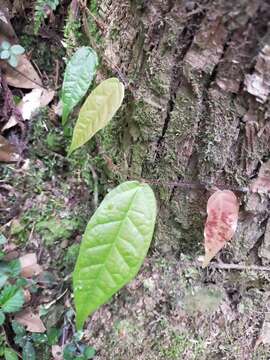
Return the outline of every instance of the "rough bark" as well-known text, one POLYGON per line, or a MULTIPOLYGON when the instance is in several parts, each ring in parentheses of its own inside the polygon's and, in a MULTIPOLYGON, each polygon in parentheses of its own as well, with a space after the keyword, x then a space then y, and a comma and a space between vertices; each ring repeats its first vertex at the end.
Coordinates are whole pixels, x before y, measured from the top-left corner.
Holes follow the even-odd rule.
MULTIPOLYGON (((268 24, 270 13, 270 3, 266 0, 217 1, 161 0, 146 1, 140 0, 133 1, 99 0, 99 15, 105 25, 103 39, 104 56, 109 60, 117 74, 128 84, 129 94, 122 114, 116 119, 101 140, 101 146, 122 179, 145 179, 154 184, 159 201, 159 215, 154 247, 163 253, 168 251, 181 252, 194 251, 201 247, 206 204, 211 186, 230 189, 240 189, 247 186, 270 155, 269 95, 270 89, 270 30, 268 24), (179 186, 171 186, 170 182, 184 182, 189 183, 199 183, 205 186, 186 190, 179 186)), ((259 254, 263 263, 269 262, 269 223, 266 228, 269 206, 267 198, 254 194, 237 192, 241 201, 241 217, 236 236, 231 243, 231 248, 227 254, 237 261, 259 254)))

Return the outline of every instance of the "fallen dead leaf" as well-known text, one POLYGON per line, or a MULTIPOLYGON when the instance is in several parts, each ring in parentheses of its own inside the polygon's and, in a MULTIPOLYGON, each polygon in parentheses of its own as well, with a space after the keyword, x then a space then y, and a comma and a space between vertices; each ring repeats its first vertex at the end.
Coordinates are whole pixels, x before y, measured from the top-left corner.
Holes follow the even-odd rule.
POLYGON ((55 114, 59 117, 63 116, 62 115, 63 105, 61 99, 54 107, 53 105, 53 110, 55 114))
POLYGON ((7 261, 11 261, 17 259, 19 255, 19 252, 15 250, 13 251, 11 251, 7 253, 4 257, 4 260, 7 261))
POLYGON ((19 258, 19 259, 21 266, 21 275, 24 277, 29 278, 39 275, 43 271, 41 267, 37 262, 37 259, 36 254, 32 253, 28 254, 27 254, 19 258))
POLYGON ((4 137, 0 135, 0 162, 10 163, 12 162, 16 162, 20 159, 20 155, 16 152, 16 147, 7 140, 4 137))
POLYGON ((207 219, 204 230, 205 248, 205 254, 203 267, 209 266, 208 265, 211 260, 225 245, 231 239, 235 232, 237 226, 239 211, 239 203, 237 198, 233 192, 229 190, 218 190, 210 197, 207 203, 207 219))
POLYGON ((27 330, 34 333, 43 333, 47 330, 46 329, 42 321, 38 315, 33 312, 31 308, 28 308, 24 310, 15 315, 15 321, 24 326, 26 326, 27 330))
POLYGON ((47 106, 53 99, 55 95, 55 91, 50 89, 43 89, 41 96, 40 102, 40 106, 43 107, 47 106))
MULTIPOLYGON (((29 60, 25 54, 18 56, 19 62, 16 68, 14 68, 7 64, 7 62, 3 60, 0 60, 0 66, 2 73, 8 84, 14 87, 28 89, 38 88, 42 87, 42 81, 34 68, 29 60)), ((0 42, 4 41, 8 41, 11 45, 18 44, 18 39, 12 26, 9 19, 9 15, 7 10, 0 8, 0 42)))
POLYGON ((63 355, 62 348, 58 345, 53 345, 52 348, 52 355, 54 360, 63 360, 63 355))
POLYGON ((2 59, 0 62, 0 66, 3 72, 3 75, 8 85, 18 88, 29 89, 39 88, 42 87, 42 82, 39 76, 25 54, 19 56, 19 62, 16 68, 13 68, 4 61, 2 59))
POLYGON ((31 300, 31 294, 29 290, 28 289, 24 289, 23 291, 24 295, 24 298, 25 304, 29 303, 31 300))
POLYGON ((10 22, 10 15, 9 17, 10 9, 10 5, 5 2, 5 4, 2 0, 0 3, 0 33, 1 35, 13 40, 14 41, 18 40, 17 39, 16 34, 10 22))
MULTIPOLYGON (((38 109, 47 106, 53 99, 56 91, 39 88, 38 89, 34 89, 29 93, 24 96, 21 101, 17 106, 21 113, 24 120, 30 120, 35 113, 36 113, 38 109)), ((9 120, 2 129, 2 132, 15 126, 18 122, 15 116, 11 116, 9 120)))

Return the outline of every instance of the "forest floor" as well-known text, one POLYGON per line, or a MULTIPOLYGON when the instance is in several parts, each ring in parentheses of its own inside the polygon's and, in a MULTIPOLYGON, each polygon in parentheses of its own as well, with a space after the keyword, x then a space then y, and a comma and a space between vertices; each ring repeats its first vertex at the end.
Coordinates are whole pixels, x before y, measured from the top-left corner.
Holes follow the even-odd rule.
MULTIPOLYGON (((78 18, 69 22, 67 12, 69 1, 64 1, 40 28, 38 35, 33 33, 33 11, 27 4, 32 2, 25 1, 25 6, 15 5, 11 22, 19 40, 46 87, 53 88, 56 92, 52 102, 23 125, 18 124, 2 133, 19 157, 16 162, 2 162, 0 169, 0 233, 8 239, 5 249, 11 259, 34 252, 43 272, 31 280, 30 299, 26 305, 40 315, 46 329, 57 328, 60 334, 54 345, 60 350, 70 343, 87 344, 96 350, 92 358, 98 360, 163 360, 183 359, 270 360, 269 272, 246 267, 235 270, 223 269, 218 262, 206 269, 201 268, 197 257, 203 253, 202 243, 198 252, 173 255, 160 253, 152 246, 139 275, 93 315, 88 321, 83 334, 76 334, 74 327, 74 317, 71 281, 71 276, 78 253, 80 241, 86 225, 98 204, 108 191, 117 185, 114 167, 110 168, 110 154, 104 154, 100 148, 110 129, 105 130, 88 144, 68 158, 66 154, 76 116, 76 110, 68 125, 63 129, 56 111, 66 60, 76 47, 90 44, 78 18)), ((62 359, 62 355, 51 353, 52 346, 31 338, 39 359, 62 359)), ((20 354, 22 349, 11 340, 15 336, 9 325, 2 327, 2 337, 20 354)), ((16 101, 29 91, 10 86, 10 90, 16 101)), ((9 120, 2 110, 0 121, 1 129, 9 120)), ((96 36, 97 28, 93 24, 89 31, 96 36)), ((3 109, 6 97, 1 99, 3 109)), ((99 78, 104 76, 100 69, 99 78)))

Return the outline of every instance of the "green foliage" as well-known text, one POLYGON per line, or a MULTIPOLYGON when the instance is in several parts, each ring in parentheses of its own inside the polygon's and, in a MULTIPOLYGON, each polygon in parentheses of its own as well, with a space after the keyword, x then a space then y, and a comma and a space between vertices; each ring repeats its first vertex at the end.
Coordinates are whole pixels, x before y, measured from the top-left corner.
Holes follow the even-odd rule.
POLYGON ((67 251, 64 258, 64 263, 65 267, 69 269, 74 267, 77 258, 79 253, 79 244, 72 244, 67 250, 67 251))
POLYGON ((60 219, 56 217, 50 217, 52 218, 45 219, 38 222, 36 226, 36 230, 42 237, 44 243, 48 246, 53 245, 57 241, 61 239, 69 239, 72 234, 79 226, 79 222, 75 219, 60 219))
MULTIPOLYGON (((99 27, 97 25, 95 21, 93 21, 92 17, 88 17, 86 26, 87 26, 92 39, 98 44, 102 42, 103 37, 99 27)), ((97 17, 99 16, 98 11, 98 0, 91 0, 90 5, 89 3, 91 13, 95 16, 97 17)))
POLYGON ((153 234, 156 216, 156 202, 154 194, 152 190, 148 185, 140 183, 136 181, 132 181, 123 183, 110 192, 105 198, 89 222, 85 231, 78 258, 73 275, 73 283, 75 303, 77 314, 77 328, 82 328, 84 322, 88 316, 111 298, 110 297, 136 276, 147 253, 153 234))
POLYGON ((116 78, 109 78, 97 86, 88 97, 80 110, 79 117, 75 126, 71 145, 69 151, 69 155, 76 149, 83 145, 93 137, 96 132, 105 127, 112 118, 121 105, 124 97, 124 85, 116 78))
POLYGON ((31 341, 29 340, 28 340, 23 348, 22 359, 25 360, 36 360, 36 355, 35 350, 31 341))
MULTIPOLYGON (((49 353, 51 346, 57 344, 59 339, 60 333, 59 329, 54 328, 48 329, 47 333, 27 333, 24 327, 15 321, 12 321, 12 328, 15 334, 14 340, 15 344, 22 348, 23 358, 28 360, 35 359, 41 359, 40 354, 49 353)), ((43 357, 42 355, 42 359, 50 359, 50 357, 43 357)))
POLYGON ((5 359, 6 360, 18 360, 18 356, 17 355, 12 349, 8 348, 6 348, 4 353, 5 359))
POLYGON ((34 30, 35 34, 37 34, 42 23, 48 16, 48 13, 51 11, 55 11, 60 2, 60 0, 36 0, 35 6, 34 19, 34 30))
POLYGON ((70 113, 73 109, 80 101, 83 98, 90 86, 94 77, 98 63, 98 59, 97 55, 94 50, 89 47, 80 47, 71 58, 67 64, 64 76, 64 80, 62 90, 62 94, 61 98, 63 105, 62 123, 65 124, 67 120, 70 113))
POLYGON ((96 352, 94 348, 85 346, 86 345, 80 345, 74 341, 64 347, 63 356, 64 360, 76 360, 74 359, 81 360, 89 360, 94 358, 96 352))
POLYGON ((4 324, 5 320, 5 315, 2 310, 1 312, 0 310, 0 326, 2 326, 4 324))
POLYGON ((23 292, 22 290, 17 288, 17 286, 13 285, 6 285, 0 295, 0 306, 1 310, 5 313, 11 313, 19 311, 22 307, 24 302, 24 297, 23 292))
POLYGON ((7 61, 9 65, 16 68, 18 64, 18 55, 24 54, 25 50, 21 45, 12 45, 8 42, 7 41, 3 41, 0 46, 0 59, 3 60, 7 61))
POLYGON ((74 18, 73 14, 69 13, 69 15, 67 19, 66 18, 66 23, 64 29, 64 40, 62 41, 63 45, 66 50, 67 54, 72 53, 73 53, 74 49, 78 46, 78 44, 82 43, 83 32, 81 30, 81 23, 80 19, 74 19, 74 18))
MULTIPOLYGON (((0 260, 0 313, 0 326, 5 325, 9 328, 11 316, 6 316, 6 314, 12 315, 22 309, 24 302, 24 294, 23 289, 26 288, 32 293, 37 291, 38 287, 34 279, 28 280, 20 276, 21 270, 20 261, 18 260, 6 261, 3 259, 0 260)), ((45 353, 49 352, 52 345, 57 343, 60 334, 59 330, 54 328, 48 329, 47 333, 42 334, 34 333, 30 333, 21 325, 15 321, 11 321, 12 329, 15 335, 13 339, 16 346, 22 348, 22 360, 32 360, 39 359, 40 352, 46 350, 45 353)), ((5 338, 2 339, 0 331, 0 358, 11 360, 18 359, 17 355, 9 346, 6 342, 5 338)), ((5 237, 0 234, 0 245, 5 244, 5 237)), ((42 357, 44 360, 49 358, 42 357)))
MULTIPOLYGON (((5 313, 13 313, 18 311, 22 308, 24 301, 24 297, 22 289, 20 284, 18 280, 14 285, 14 279, 18 279, 19 274, 21 269, 20 264, 18 260, 6 261, 0 258, 0 288, 2 289, 0 293, 0 324, 2 325, 5 320, 5 313), (8 281, 11 279, 12 280, 12 284, 8 281)), ((0 235, 1 243, 2 246, 5 242, 5 237, 2 235, 0 235)))
MULTIPOLYGON (((12 314, 17 312, 21 310, 24 303, 24 294, 22 289, 23 283, 23 279, 19 277, 21 270, 20 264, 19 260, 5 261, 1 255, 0 262, 0 289, 1 287, 0 296, 0 326, 4 325, 6 321, 6 314, 12 314)), ((17 360, 18 358, 17 353, 10 349, 6 343, 5 338, 2 338, 2 334, 0 334, 0 356, 6 360, 17 360)), ((5 244, 6 238, 0 233, 0 246, 5 244)), ((4 255, 3 250, 0 254, 4 255)))

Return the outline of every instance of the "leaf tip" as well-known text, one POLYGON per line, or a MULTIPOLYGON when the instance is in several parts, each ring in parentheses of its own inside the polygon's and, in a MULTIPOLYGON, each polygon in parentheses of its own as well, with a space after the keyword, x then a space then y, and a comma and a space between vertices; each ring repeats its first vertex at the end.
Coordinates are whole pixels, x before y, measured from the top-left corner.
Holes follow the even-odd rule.
POLYGON ((214 256, 215 255, 208 252, 206 252, 204 257, 203 260, 202 267, 203 269, 207 267, 214 256))

